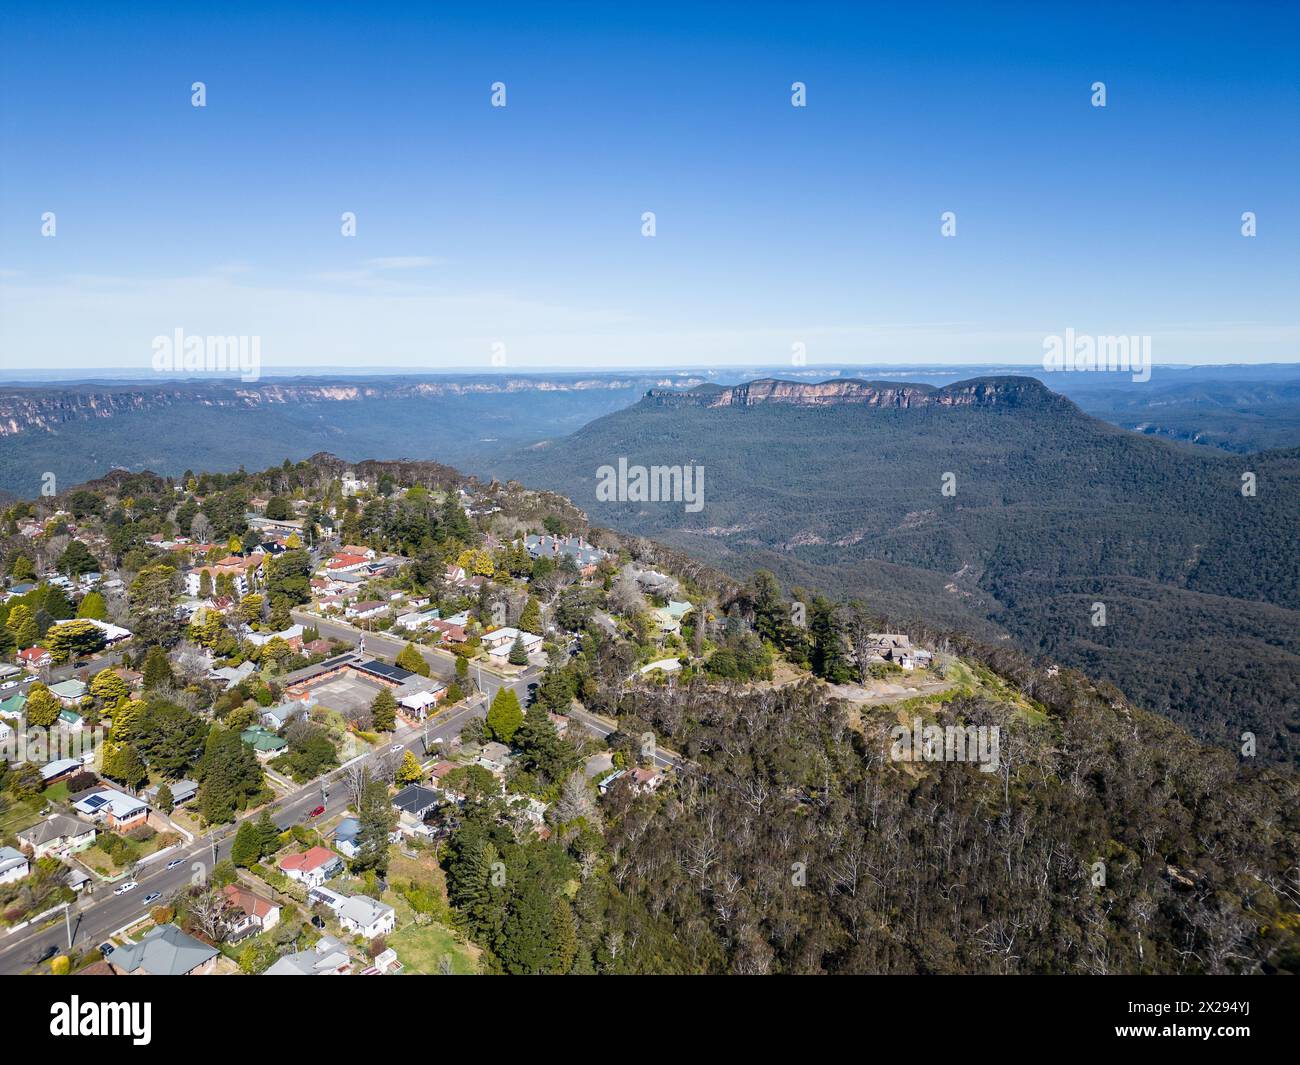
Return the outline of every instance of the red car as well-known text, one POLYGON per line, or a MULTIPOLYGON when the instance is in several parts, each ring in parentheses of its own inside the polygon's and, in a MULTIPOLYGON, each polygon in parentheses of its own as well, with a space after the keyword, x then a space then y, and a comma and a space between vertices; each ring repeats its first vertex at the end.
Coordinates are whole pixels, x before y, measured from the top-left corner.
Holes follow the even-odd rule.
POLYGON ((322 804, 310 810, 309 817, 316 818, 325 812, 325 808, 322 804))

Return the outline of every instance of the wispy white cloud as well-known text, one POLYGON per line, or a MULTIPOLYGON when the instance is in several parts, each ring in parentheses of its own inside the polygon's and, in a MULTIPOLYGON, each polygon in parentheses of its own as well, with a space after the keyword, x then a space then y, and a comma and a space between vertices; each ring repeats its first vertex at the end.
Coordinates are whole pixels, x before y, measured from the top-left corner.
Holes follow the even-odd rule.
MULTIPOLYGON (((496 345, 504 345, 506 368, 567 367, 612 370, 618 367, 699 363, 793 364, 794 345, 801 344, 806 363, 1033 363, 1041 359, 1043 337, 1064 327, 1061 323, 1035 321, 998 326, 966 320, 918 321, 798 321, 770 307, 690 312, 630 293, 628 306, 573 305, 509 291, 477 288, 437 275, 422 277, 414 266, 374 266, 432 259, 413 256, 365 260, 355 271, 269 281, 247 264, 227 264, 189 277, 147 278, 84 274, 40 281, 13 271, 0 272, 0 361, 10 367, 143 369, 150 364, 153 338, 181 328, 189 335, 259 335, 265 373, 290 372, 299 366, 406 366, 414 370, 500 367, 491 361, 496 345)), ((1285 324, 1209 322, 1185 325, 1127 322, 1093 332, 1152 334, 1157 362, 1291 361, 1300 343, 1300 327, 1285 324)), ((1084 330, 1089 322, 1064 322, 1084 330)))

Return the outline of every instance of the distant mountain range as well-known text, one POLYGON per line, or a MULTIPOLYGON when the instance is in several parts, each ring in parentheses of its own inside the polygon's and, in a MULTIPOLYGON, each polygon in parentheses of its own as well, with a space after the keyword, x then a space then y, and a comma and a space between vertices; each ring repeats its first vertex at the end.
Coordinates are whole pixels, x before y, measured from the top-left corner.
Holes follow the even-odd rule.
POLYGON ((896 370, 875 381, 842 372, 825 381, 808 380, 811 371, 739 381, 731 371, 285 378, 258 381, 82 382, 0 388, 0 492, 35 496, 49 471, 63 488, 120 467, 171 474, 214 466, 260 468, 327 450, 350 463, 370 457, 432 459, 473 472, 511 476, 568 494, 598 522, 667 540, 735 574, 765 565, 789 583, 870 599, 883 613, 1015 642, 1082 667, 1217 744, 1253 730, 1263 756, 1291 761, 1300 745, 1300 578, 1295 544, 1300 490, 1300 369, 1282 366, 1158 370, 1141 386, 1107 374, 1043 375, 1071 391, 1078 405, 1028 376, 994 375, 956 381, 950 367, 909 382, 896 370), (705 504, 697 514, 662 504, 602 504, 595 496, 596 470, 621 458, 645 465, 699 463, 705 467, 705 504), (1152 437, 1186 438, 1251 452, 1264 440, 1289 446, 1246 456, 1152 437), (1255 474, 1257 495, 1240 494, 1245 473, 1255 474), (1092 625, 1093 603, 1106 606, 1106 626, 1092 625), (945 473, 952 474, 956 495, 941 494, 945 473), (1095 411, 1142 436, 1085 414, 1095 411))
MULTIPOLYGON (((91 377, 33 382, 24 370, 19 383, 0 385, 0 491, 28 497, 38 492, 48 471, 64 485, 90 479, 115 466, 173 474, 210 465, 213 454, 230 464, 258 467, 327 450, 353 461, 372 456, 434 459, 477 470, 527 444, 563 436, 600 417, 636 404, 647 391, 682 390, 705 384, 724 388, 771 375, 739 367, 624 373, 363 374, 268 378, 248 384, 220 376, 185 380, 104 380, 91 377)), ((1150 382, 1138 385, 1111 374, 1042 374, 1051 387, 1068 394, 1090 413, 1124 427, 1242 452, 1300 444, 1300 366, 1156 368, 1150 382)), ((920 384, 940 387, 969 376, 1006 376, 940 366, 914 371, 882 366, 872 378, 914 391, 920 384)), ((823 378, 841 385, 863 375, 852 367, 821 369, 790 367, 776 376, 807 384, 823 378)))
POLYGON ((572 431, 596 417, 634 403, 645 389, 656 386, 691 386, 705 378, 671 373, 652 375, 468 375, 456 377, 334 377, 269 379, 247 384, 225 378, 175 382, 90 382, 0 388, 0 488, 24 497, 38 493, 44 471, 54 472, 60 485, 92 479, 115 466, 174 475, 212 465, 216 455, 226 464, 258 468, 326 450, 352 461, 372 456, 430 458, 470 467, 484 454, 549 435, 572 431))
POLYGON ((866 600, 883 614, 1009 640, 1109 679, 1146 707, 1168 714, 1210 742, 1236 747, 1244 731, 1256 733, 1261 758, 1293 763, 1300 748, 1300 552, 1295 551, 1300 509, 1300 448, 1243 457, 1144 437, 1101 422, 1030 377, 993 377, 939 386, 839 379, 819 384, 773 380, 679 390, 649 389, 641 401, 560 439, 524 448, 493 465, 493 472, 564 493, 600 523, 663 540, 736 574, 766 566, 788 583, 866 600), (695 514, 678 502, 604 502, 597 496, 598 469, 625 466, 704 466, 704 506, 695 514), (1245 474, 1253 475, 1254 495, 1242 494, 1245 474))

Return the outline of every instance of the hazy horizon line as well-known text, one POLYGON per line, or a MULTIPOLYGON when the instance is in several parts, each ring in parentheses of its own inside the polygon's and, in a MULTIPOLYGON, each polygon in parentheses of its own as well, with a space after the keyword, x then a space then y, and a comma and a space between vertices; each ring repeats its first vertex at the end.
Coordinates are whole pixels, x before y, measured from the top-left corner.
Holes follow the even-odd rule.
MULTIPOLYGON (((954 373, 1001 369, 1016 372, 1047 373, 1041 362, 968 362, 964 363, 932 362, 889 363, 883 362, 835 362, 803 364, 751 363, 720 364, 692 363, 658 364, 604 369, 563 365, 513 368, 472 366, 437 368, 399 366, 319 366, 308 364, 285 366, 280 371, 261 373, 257 381, 240 383, 253 384, 266 381, 310 377, 479 377, 496 378, 556 375, 586 375, 606 378, 635 377, 656 374, 736 375, 745 371, 762 371, 800 377, 850 370, 874 370, 883 372, 954 373)), ((85 367, 59 368, 10 366, 0 370, 0 384, 27 381, 71 382, 98 381, 166 382, 240 380, 229 372, 187 372, 183 375, 123 367, 85 367)), ((1161 363, 1152 369, 1168 370, 1300 367, 1300 357, 1294 360, 1161 363)))

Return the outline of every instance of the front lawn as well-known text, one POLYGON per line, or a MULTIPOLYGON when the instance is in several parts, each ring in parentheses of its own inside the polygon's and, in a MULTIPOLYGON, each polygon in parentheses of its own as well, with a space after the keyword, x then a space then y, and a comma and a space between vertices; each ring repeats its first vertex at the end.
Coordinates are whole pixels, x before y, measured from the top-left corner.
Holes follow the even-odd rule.
POLYGON ((40 811, 44 806, 44 799, 36 799, 17 802, 0 812, 0 835, 8 835, 30 827, 40 822, 42 818, 40 811))
POLYGON ((45 789, 42 794, 44 799, 52 804, 58 804, 65 803, 69 797, 69 789, 66 781, 59 781, 45 789))
POLYGON ((180 840, 179 834, 167 832, 156 833, 146 840, 137 840, 115 834, 105 830, 98 833, 95 844, 77 854, 77 859, 103 877, 112 877, 129 868, 145 857, 180 840))
POLYGON ((412 924, 386 937, 386 944, 395 951, 403 967, 402 974, 441 974, 443 958, 449 958, 453 974, 458 975, 478 974, 477 950, 457 939, 453 932, 439 924, 419 925, 412 924))

